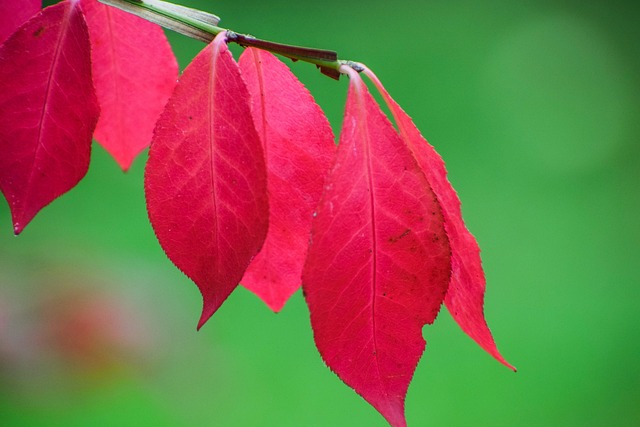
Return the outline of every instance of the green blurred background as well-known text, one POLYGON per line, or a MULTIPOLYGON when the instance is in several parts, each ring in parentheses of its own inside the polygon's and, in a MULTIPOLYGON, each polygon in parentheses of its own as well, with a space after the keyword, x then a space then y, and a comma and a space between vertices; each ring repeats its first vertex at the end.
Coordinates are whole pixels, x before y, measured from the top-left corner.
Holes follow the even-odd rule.
MULTIPOLYGON (((272 40, 338 50, 341 58, 362 61, 372 68, 447 162, 450 179, 461 197, 466 221, 482 247, 487 279, 486 316, 503 355, 520 370, 516 375, 494 361, 458 329, 446 311, 424 331, 428 344, 407 396, 407 415, 410 426, 640 425, 640 325, 639 256, 640 110, 640 9, 637 2, 522 1, 364 1, 187 1, 181 3, 220 14, 226 27, 272 40)), ((240 287, 200 332, 194 331, 202 304, 196 287, 166 260, 146 217, 142 177, 146 153, 124 175, 101 147, 95 144, 90 172, 78 187, 43 210, 18 238, 13 236, 8 205, 0 201, 0 426, 64 425, 69 426, 385 426, 384 419, 324 366, 314 346, 306 307, 299 292, 275 315, 251 293, 240 287)), ((291 66, 325 111, 338 133, 348 81, 333 82, 305 63, 291 66)), ((169 33, 182 68, 204 45, 169 33)))

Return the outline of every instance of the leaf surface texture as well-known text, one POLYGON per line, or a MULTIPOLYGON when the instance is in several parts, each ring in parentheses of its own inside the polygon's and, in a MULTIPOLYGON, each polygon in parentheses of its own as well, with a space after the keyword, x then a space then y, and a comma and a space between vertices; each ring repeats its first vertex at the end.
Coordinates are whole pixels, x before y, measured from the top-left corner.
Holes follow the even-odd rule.
POLYGON ((329 177, 313 223, 310 249, 304 269, 303 282, 316 344, 325 362, 340 378, 368 401, 394 426, 405 426, 404 401, 413 373, 425 347, 422 331, 423 325, 433 322, 443 301, 449 279, 450 253, 439 204, 425 177, 409 150, 371 96, 358 74, 351 71, 345 115, 335 164, 329 177))
POLYGON ((225 33, 220 33, 212 43, 199 53, 185 70, 157 125, 145 173, 145 187, 149 217, 159 241, 168 256, 200 289, 205 303, 198 327, 202 326, 237 286, 251 260, 259 251, 266 236, 268 220, 268 206, 265 165, 261 143, 251 118, 249 94, 225 42, 225 33))
POLYGON ((0 44, 2 43, 15 31, 24 23, 41 9, 42 4, 41 0, 3 0, 0 4, 0 44))
POLYGON ((89 165, 92 135, 98 118, 99 109, 92 83, 90 63, 90 49, 87 28, 77 1, 65 1, 49 7, 34 16, 5 42, 0 48, 0 151, 0 188, 8 201, 11 209, 15 233, 19 234, 42 208, 77 184, 85 175, 89 165))
POLYGON ((373 72, 367 69, 365 73, 370 77, 383 96, 396 122, 401 136, 410 149, 421 168, 425 173, 442 207, 446 230, 451 246, 451 278, 445 301, 446 306, 461 329, 497 360, 511 369, 516 370, 499 353, 484 316, 484 297, 486 284, 480 256, 480 250, 475 238, 468 230, 462 217, 460 199, 448 180, 444 162, 441 157, 422 135, 411 119, 393 99, 373 72))
POLYGON ((154 127, 176 83, 178 72, 177 62, 162 29, 158 26, 131 14, 98 2, 97 0, 82 0, 82 6, 87 20, 92 48, 92 64, 94 84, 101 109, 101 113, 95 132, 95 138, 115 159, 124 171, 129 168, 136 155, 150 144, 154 127))
POLYGON ((261 137, 267 162, 269 201, 269 231, 262 250, 251 263, 242 281, 243 285, 258 295, 273 311, 279 311, 291 295, 300 287, 302 269, 307 251, 312 215, 322 192, 324 179, 332 163, 335 150, 333 135, 328 120, 311 95, 285 65, 271 53, 248 47, 241 56, 239 64, 252 98, 254 123, 261 137))

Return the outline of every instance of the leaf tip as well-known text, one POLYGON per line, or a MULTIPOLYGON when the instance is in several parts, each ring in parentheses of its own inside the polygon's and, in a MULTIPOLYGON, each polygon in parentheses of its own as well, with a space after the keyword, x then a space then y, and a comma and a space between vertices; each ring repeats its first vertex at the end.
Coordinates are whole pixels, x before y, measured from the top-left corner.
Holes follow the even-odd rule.
POLYGON ((406 418, 404 407, 404 399, 401 401, 396 403, 388 402, 390 404, 385 408, 380 407, 374 406, 387 421, 392 427, 407 427, 407 423, 406 418))
POLYGON ((216 310, 212 310, 208 303, 207 305, 206 299, 205 301, 202 313, 197 325, 197 331, 199 331, 204 325, 212 316, 216 310))
POLYGON ((505 366, 511 370, 515 373, 517 373, 517 369, 516 367, 512 365, 503 358, 499 359, 500 364, 501 363, 505 366))
POLYGON ((25 219, 25 215, 21 215, 17 214, 14 211, 13 220, 13 231, 15 236, 16 236, 20 235, 28 224, 30 223, 33 216, 25 219))
POLYGON ((197 329, 199 331, 209 319, 213 316, 223 303, 227 296, 220 298, 214 294, 207 293, 205 289, 198 284, 198 287, 203 297, 203 307, 202 312, 200 318, 198 322, 197 329))
POLYGON ((488 351, 497 361, 506 367, 514 372, 514 373, 517 372, 517 368, 508 362, 500 353, 494 343, 493 350, 494 351, 488 351))
POLYGON ((133 159, 131 159, 127 161, 117 161, 117 162, 123 173, 127 173, 129 170, 133 162, 133 159))
POLYGON ((275 313, 273 314, 277 314, 282 310, 284 306, 284 301, 283 303, 276 305, 271 305, 267 304, 270 309, 275 313))
MULTIPOLYGON (((498 349, 490 334, 491 341, 490 344, 480 343, 480 346, 496 360, 500 363, 514 372, 517 372, 517 368, 509 363, 501 354, 498 349)), ((477 341, 473 336, 472 338, 477 341)))
POLYGON ((480 346, 491 355, 498 362, 514 372, 514 373, 517 372, 517 368, 509 363, 500 353, 494 343, 492 347, 493 348, 485 348, 484 346, 480 346))
POLYGON ((265 301, 265 303, 268 307, 269 309, 273 311, 274 314, 278 314, 284 307, 288 299, 281 298, 275 300, 269 301, 265 301))

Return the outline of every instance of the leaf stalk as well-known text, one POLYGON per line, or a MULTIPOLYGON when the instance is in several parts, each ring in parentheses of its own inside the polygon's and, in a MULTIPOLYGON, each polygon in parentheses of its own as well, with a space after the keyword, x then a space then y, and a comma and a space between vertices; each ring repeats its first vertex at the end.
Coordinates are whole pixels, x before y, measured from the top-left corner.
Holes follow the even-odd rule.
POLYGON ((223 31, 227 31, 227 41, 236 43, 244 47, 253 47, 268 51, 288 58, 294 61, 302 61, 316 65, 322 73, 337 80, 342 73, 339 67, 346 65, 359 72, 364 69, 361 65, 352 61, 339 60, 335 51, 272 42, 223 28, 218 25, 220 18, 213 14, 160 0, 98 0, 103 3, 120 9, 162 26, 168 29, 209 44, 216 35, 223 31))

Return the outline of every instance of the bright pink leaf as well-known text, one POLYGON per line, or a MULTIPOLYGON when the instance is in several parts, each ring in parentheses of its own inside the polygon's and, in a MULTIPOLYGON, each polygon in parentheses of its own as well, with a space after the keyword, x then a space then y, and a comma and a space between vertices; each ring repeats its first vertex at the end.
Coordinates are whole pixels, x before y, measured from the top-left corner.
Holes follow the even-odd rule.
POLYGON ((86 173, 89 165, 92 134, 99 114, 99 110, 92 83, 90 61, 90 48, 86 25, 77 1, 69 1, 50 6, 27 22, 0 47, 0 170, 0 186, 11 208, 15 233, 20 233, 38 211, 59 196, 75 186, 86 173))
POLYGON ((178 72, 178 66, 165 35, 160 27, 127 12, 99 3, 95 0, 82 0, 82 6, 88 24, 92 49, 93 76, 97 94, 101 109, 101 114, 95 132, 95 138, 116 160, 124 171, 128 169, 136 155, 150 144, 155 124, 167 101, 176 83, 178 72))
POLYGON ((400 135, 410 149, 421 168, 425 173, 441 205, 445 222, 445 227, 452 251, 451 262, 452 273, 445 303, 448 309, 459 326, 486 351, 506 366, 515 370, 499 353, 484 317, 484 305, 485 279, 480 256, 480 249, 474 237, 467 229, 462 218, 460 202, 457 194, 447 179, 447 173, 444 162, 440 156, 421 134, 411 119, 391 97, 371 70, 365 68, 365 73, 369 76, 383 96, 398 126, 400 135))
POLYGON ((149 217, 161 245, 174 264, 198 285, 204 300, 203 312, 198 327, 203 325, 236 287, 253 257, 259 252, 267 233, 268 213, 266 173, 262 147, 251 116, 249 95, 238 68, 225 43, 225 33, 221 33, 186 68, 156 127, 145 174, 145 186, 149 217))
POLYGON ((351 80, 336 162, 329 177, 313 223, 311 242, 303 276, 303 287, 310 310, 316 344, 325 362, 346 383, 352 387, 380 412, 393 426, 405 426, 404 401, 411 378, 425 347, 422 331, 423 325, 433 322, 443 301, 449 279, 450 253, 439 204, 411 153, 371 96, 358 74, 348 68, 351 80))
POLYGON ((0 44, 2 43, 24 23, 41 9, 42 4, 41 0, 3 0, 0 4, 0 44))
POLYGON ((242 280, 243 285, 258 295, 273 311, 279 311, 288 299, 300 286, 302 269, 307 250, 313 212, 322 193, 324 178, 331 165, 335 151, 335 144, 329 122, 311 95, 285 65, 272 54, 262 50, 247 48, 240 57, 239 64, 249 91, 252 95, 254 122, 261 137, 267 162, 269 199, 269 231, 263 248, 250 265, 242 280))

